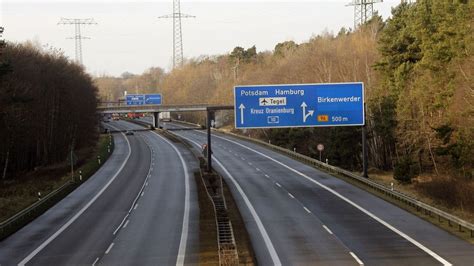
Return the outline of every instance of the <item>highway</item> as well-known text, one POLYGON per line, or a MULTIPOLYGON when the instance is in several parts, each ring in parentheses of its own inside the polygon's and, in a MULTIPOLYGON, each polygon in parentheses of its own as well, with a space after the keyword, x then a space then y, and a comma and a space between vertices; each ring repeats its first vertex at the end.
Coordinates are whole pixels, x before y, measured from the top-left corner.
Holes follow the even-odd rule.
MULTIPOLYGON (((180 265, 197 263, 199 223, 199 213, 196 190, 193 174, 198 166, 190 152, 179 143, 172 143, 153 132, 141 131, 129 136, 115 132, 115 150, 112 156, 96 174, 55 206, 19 231, 0 243, 0 265, 92 265, 96 264, 119 265, 180 265)), ((108 127, 115 129, 136 129, 140 126, 121 121, 109 123, 108 127)))
MULTIPOLYGON (((214 166, 225 178, 244 218, 259 264, 264 265, 278 264, 289 265, 458 265, 474 265, 474 246, 403 210, 369 193, 321 171, 255 144, 222 134, 213 132, 212 142, 214 166)), ((197 149, 206 142, 206 132, 195 130, 174 130, 173 133, 182 137, 194 145, 197 149)), ((173 129, 189 127, 174 123, 162 123, 166 128, 173 129)))

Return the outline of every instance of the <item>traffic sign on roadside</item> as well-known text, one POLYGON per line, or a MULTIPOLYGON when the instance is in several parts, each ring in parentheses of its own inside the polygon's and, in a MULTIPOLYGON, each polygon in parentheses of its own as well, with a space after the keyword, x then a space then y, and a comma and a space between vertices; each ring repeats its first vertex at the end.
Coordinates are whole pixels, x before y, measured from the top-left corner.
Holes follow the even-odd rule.
POLYGON ((324 145, 322 144, 318 144, 317 147, 318 152, 319 151, 323 151, 324 149, 324 145))
POLYGON ((303 84, 295 85, 269 85, 247 86, 237 86, 234 88, 235 128, 273 128, 296 127, 317 127, 340 126, 363 126, 365 121, 364 116, 364 87, 362 82, 354 83, 303 84))

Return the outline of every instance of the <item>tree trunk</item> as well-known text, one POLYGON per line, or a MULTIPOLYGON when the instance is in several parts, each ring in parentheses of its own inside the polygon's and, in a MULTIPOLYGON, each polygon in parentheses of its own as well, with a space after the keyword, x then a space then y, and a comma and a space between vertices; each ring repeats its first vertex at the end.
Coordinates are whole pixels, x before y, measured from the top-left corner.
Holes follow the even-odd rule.
POLYGON ((2 176, 2 179, 5 179, 6 178, 6 174, 8 166, 9 161, 10 149, 9 147, 6 154, 6 156, 5 163, 2 176))

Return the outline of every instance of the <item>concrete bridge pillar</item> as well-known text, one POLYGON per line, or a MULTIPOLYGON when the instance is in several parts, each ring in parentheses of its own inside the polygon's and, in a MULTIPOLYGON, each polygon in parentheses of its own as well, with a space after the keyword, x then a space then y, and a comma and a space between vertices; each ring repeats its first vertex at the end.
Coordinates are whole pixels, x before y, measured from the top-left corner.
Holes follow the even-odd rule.
POLYGON ((154 112, 153 115, 153 125, 155 128, 159 128, 159 113, 161 112, 154 112))

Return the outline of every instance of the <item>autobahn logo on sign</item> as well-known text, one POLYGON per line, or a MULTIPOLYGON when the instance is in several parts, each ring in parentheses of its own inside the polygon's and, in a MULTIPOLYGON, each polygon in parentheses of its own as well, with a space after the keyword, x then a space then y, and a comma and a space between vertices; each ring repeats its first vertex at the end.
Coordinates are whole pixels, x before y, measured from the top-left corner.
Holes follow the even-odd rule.
POLYGON ((341 126, 360 126, 364 125, 364 87, 362 82, 350 83, 316 84, 278 85, 240 86, 234 87, 235 120, 235 128, 295 127, 341 126))

